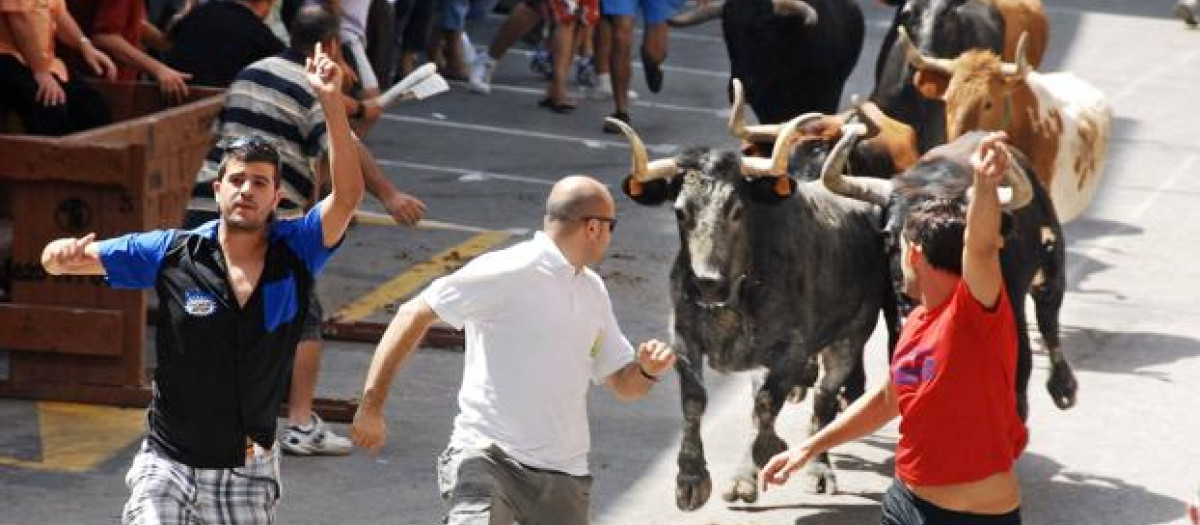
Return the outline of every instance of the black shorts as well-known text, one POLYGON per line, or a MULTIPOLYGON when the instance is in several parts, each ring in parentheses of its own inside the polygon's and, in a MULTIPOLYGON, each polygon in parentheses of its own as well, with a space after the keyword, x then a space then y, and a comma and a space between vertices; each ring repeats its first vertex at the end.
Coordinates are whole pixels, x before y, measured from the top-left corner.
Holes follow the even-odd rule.
POLYGON ((916 496, 899 480, 895 480, 883 497, 881 525, 1021 525, 1019 508, 1004 514, 995 515, 967 513, 943 509, 916 496))

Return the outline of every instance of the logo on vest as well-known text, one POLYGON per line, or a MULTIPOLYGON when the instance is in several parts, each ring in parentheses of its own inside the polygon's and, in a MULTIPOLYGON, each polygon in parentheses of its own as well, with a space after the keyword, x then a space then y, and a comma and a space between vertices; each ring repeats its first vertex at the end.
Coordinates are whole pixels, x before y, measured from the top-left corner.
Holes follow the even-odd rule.
POLYGON ((193 289, 186 292, 184 310, 190 315, 198 317, 204 317, 213 314, 217 308, 217 303, 215 297, 210 294, 199 290, 193 289))

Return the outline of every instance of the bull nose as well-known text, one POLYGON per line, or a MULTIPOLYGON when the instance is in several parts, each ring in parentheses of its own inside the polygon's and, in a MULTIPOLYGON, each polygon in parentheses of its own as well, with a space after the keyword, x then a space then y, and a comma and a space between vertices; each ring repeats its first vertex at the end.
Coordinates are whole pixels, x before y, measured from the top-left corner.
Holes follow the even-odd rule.
POLYGON ((727 291, 726 280, 718 278, 695 278, 695 284, 701 300, 705 302, 720 302, 726 299, 727 291))

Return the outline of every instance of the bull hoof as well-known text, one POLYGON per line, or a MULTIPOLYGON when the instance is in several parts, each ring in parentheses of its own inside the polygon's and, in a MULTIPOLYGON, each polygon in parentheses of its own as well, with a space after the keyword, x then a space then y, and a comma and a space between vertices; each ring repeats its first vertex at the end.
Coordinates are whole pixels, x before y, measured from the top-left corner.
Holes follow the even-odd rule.
POLYGON ((807 388, 803 386, 794 386, 789 393, 787 397, 787 401, 791 403, 798 404, 804 401, 807 393, 807 388))
POLYGON ((757 485, 755 480, 739 476, 731 479, 727 489, 722 494, 722 499, 729 503, 734 503, 740 500, 748 504, 756 502, 758 494, 757 485))
POLYGON ((832 469, 829 465, 818 462, 812 462, 805 470, 802 477, 802 489, 811 494, 821 494, 832 495, 837 493, 837 483, 835 475, 832 469))
POLYGON ((709 473, 705 468, 698 473, 692 474, 680 472, 677 477, 676 502, 679 509, 683 511, 695 511, 704 505, 711 495, 712 483, 709 473))
POLYGON ((1053 401, 1058 408, 1062 410, 1066 410, 1072 408, 1076 402, 1076 393, 1078 388, 1078 384, 1072 371, 1069 365, 1065 363, 1057 363, 1052 366, 1051 375, 1047 382, 1047 389, 1053 401))
POLYGON ((760 468, 765 465, 772 457, 781 452, 787 450, 787 443, 772 432, 760 432, 756 438, 752 446, 752 458, 756 467, 760 468))

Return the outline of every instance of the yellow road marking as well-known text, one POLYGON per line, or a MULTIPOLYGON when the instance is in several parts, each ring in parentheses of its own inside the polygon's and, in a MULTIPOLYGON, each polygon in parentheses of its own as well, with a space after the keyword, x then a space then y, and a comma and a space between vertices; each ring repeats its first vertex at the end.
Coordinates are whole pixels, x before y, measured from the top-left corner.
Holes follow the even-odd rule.
POLYGON ((75 472, 86 472, 94 469, 144 434, 145 409, 128 409, 68 403, 48 402, 38 402, 37 407, 42 460, 38 461, 22 460, 10 457, 0 457, 0 465, 40 470, 75 472))
POLYGON ((472 258, 507 240, 512 234, 501 231, 491 231, 478 234, 461 243, 436 254, 427 261, 418 264, 367 294, 347 304, 336 314, 335 319, 344 322, 352 322, 362 320, 374 312, 393 302, 407 297, 429 282, 460 267, 472 258))

